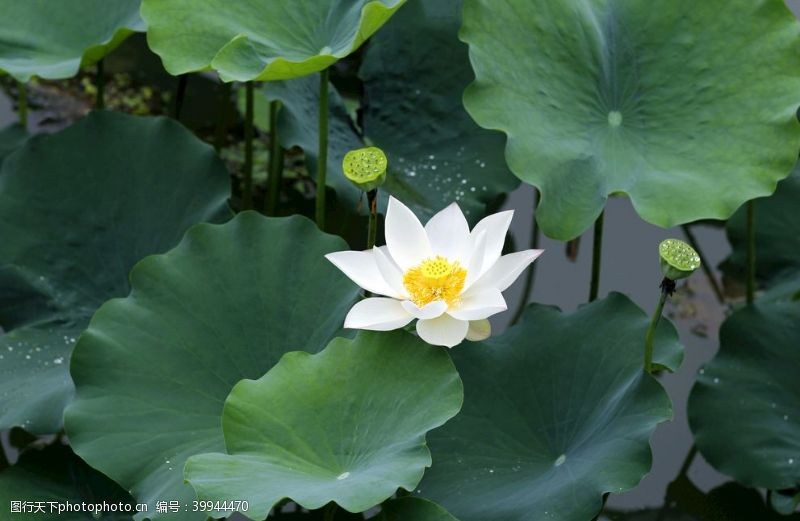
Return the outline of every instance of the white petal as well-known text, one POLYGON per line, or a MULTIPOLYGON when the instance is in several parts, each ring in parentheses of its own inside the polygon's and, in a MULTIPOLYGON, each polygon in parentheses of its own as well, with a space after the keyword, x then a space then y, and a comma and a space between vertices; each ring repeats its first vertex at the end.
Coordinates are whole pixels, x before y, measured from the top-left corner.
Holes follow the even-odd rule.
POLYGON ((434 255, 440 255, 451 260, 459 260, 470 245, 470 232, 468 223, 457 203, 453 203, 432 217, 425 226, 426 232, 434 255))
POLYGON ((372 251, 341 251, 339 252, 330 253, 324 256, 345 274, 345 275, 362 288, 373 293, 390 296, 395 296, 395 292, 387 283, 379 271, 372 251))
POLYGON ((507 305, 500 291, 495 288, 488 287, 476 290, 474 289, 462 294, 460 303, 457 308, 452 308, 447 311, 449 315, 460 320, 466 320, 470 321, 474 320, 485 319, 495 314, 507 310, 507 305))
POLYGON ((510 210, 490 215, 478 222, 471 232, 471 236, 473 245, 477 243, 477 239, 480 233, 486 232, 486 246, 483 266, 485 271, 492 267, 495 262, 500 258, 505 240, 513 215, 513 210, 510 210))
POLYGON ((417 306, 414 302, 407 300, 401 302, 404 309, 410 314, 419 319, 432 319, 441 316, 448 308, 447 303, 443 301, 434 301, 429 303, 421 308, 417 306))
POLYGON ((348 313, 344 324, 344 328, 383 331, 397 329, 403 327, 413 320, 412 316, 405 311, 399 300, 388 298, 367 298, 355 304, 348 313))
POLYGON ((464 287, 461 292, 466 292, 482 275, 485 270, 483 269, 485 256, 486 241, 487 239, 486 232, 481 232, 476 239, 473 248, 466 265, 467 271, 464 287))
POLYGON ((450 347, 456 346, 463 341, 466 336, 469 325, 468 321, 460 321, 445 314, 437 318, 428 320, 418 320, 416 327, 417 332, 421 338, 429 344, 450 347))
POLYGON ((488 319, 483 319, 481 320, 470 321, 466 339, 470 341, 481 341, 487 339, 491 334, 491 325, 488 319))
POLYGON ((393 197, 390 197, 385 222, 385 236, 388 249, 393 259, 402 271, 406 270, 417 265, 427 258, 432 256, 431 250, 427 235, 422 225, 410 209, 393 197))
POLYGON ((403 283, 403 273, 392 259, 386 246, 373 247, 373 252, 378 271, 391 289, 393 290, 394 294, 389 296, 401 299, 408 299, 407 291, 403 283))
POLYGON ((502 256, 474 285, 474 289, 492 287, 502 291, 506 289, 513 283, 526 267, 527 267, 545 251, 543 250, 525 250, 502 256))

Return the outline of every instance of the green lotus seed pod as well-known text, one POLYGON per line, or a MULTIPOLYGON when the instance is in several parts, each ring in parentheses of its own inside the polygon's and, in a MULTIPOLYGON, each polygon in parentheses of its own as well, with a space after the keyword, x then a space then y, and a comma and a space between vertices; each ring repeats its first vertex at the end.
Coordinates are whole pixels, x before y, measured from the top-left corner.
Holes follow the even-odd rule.
POLYGON ((692 274, 701 264, 700 258, 697 252, 688 244, 678 239, 666 239, 660 243, 659 249, 661 268, 662 272, 666 278, 673 280, 685 278, 692 274))
POLYGON ((369 147, 350 151, 346 154, 343 160, 343 170, 346 177, 360 189, 366 192, 379 188, 385 182, 388 161, 383 151, 376 147, 369 147))

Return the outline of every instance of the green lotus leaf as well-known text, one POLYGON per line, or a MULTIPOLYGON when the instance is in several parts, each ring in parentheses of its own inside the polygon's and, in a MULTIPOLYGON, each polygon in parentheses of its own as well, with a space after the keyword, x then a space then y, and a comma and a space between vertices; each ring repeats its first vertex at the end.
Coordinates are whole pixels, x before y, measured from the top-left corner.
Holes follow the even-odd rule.
POLYGON ((141 32, 145 30, 144 24, 139 15, 140 0, 62 0, 53 2, 49 0, 0 0, 0 12, 4 13, 0 19, 0 71, 5 71, 20 81, 26 82, 33 76, 49 79, 63 79, 76 75, 80 67, 94 63, 116 48, 124 39, 134 32, 141 32))
MULTIPOLYGON (((521 322, 499 337, 452 351, 453 359, 464 382, 465 400, 461 414, 428 436, 435 465, 426 474, 416 493, 437 502, 462 521, 553 519, 583 521, 593 518, 601 509, 603 492, 620 492, 635 487, 651 466, 649 439, 658 424, 672 418, 672 408, 667 394, 655 379, 643 372, 644 341, 649 317, 624 295, 613 293, 566 316, 553 306, 529 305, 521 322)), ((656 337, 656 358, 663 360, 680 348, 675 330, 669 323, 656 337)))
POLYGON ((632 511, 608 511, 611 509, 605 509, 598 519, 598 521, 698 521, 696 517, 691 516, 672 506, 668 506, 652 509, 632 511))
POLYGON ((441 507, 432 502, 422 498, 416 497, 404 497, 389 501, 383 504, 381 513, 377 518, 378 521, 459 521, 441 507))
POLYGON ((115 483, 90 467, 73 453, 68 447, 55 443, 41 450, 33 449, 25 451, 16 464, 0 473, 0 506, 5 516, 8 512, 12 519, 34 519, 44 521, 87 521, 91 520, 114 521, 130 521, 133 514, 123 511, 129 508, 135 512, 131 497, 115 483), (68 502, 71 505, 85 503, 95 505, 105 503, 109 505, 113 504, 117 507, 117 511, 102 512, 95 516, 93 512, 65 512, 51 511, 51 502, 66 508, 68 502), (24 510, 20 513, 13 513, 12 506, 13 501, 27 501, 29 510, 24 510), (41 503, 42 511, 38 510, 41 503))
MULTIPOLYGON (((770 505, 772 509, 783 516, 792 515, 800 505, 800 492, 795 491, 785 494, 774 490, 770 496, 770 505)), ((794 516, 800 519, 800 513, 794 516)))
POLYGON ((688 416, 697 447, 708 462, 720 471, 747 485, 778 490, 800 487, 800 382, 797 377, 800 372, 800 301, 758 302, 754 305, 740 309, 726 319, 720 330, 720 350, 714 359, 702 369, 689 398, 688 416))
POLYGON ((768 289, 759 295, 759 301, 764 302, 771 302, 785 300, 800 300, 800 270, 796 271, 791 271, 781 276, 769 281, 769 285, 768 289))
POLYGON ((705 494, 685 476, 669 485, 670 501, 661 508, 627 512, 609 512, 608 508, 600 518, 600 521, 695 521, 699 520, 730 521, 798 521, 800 514, 789 516, 780 515, 767 506, 761 493, 757 490, 751 489, 734 482, 727 482, 705 494))
MULTIPOLYGON (((330 521, 325 517, 326 513, 325 509, 306 512, 302 511, 287 512, 287 513, 276 512, 272 513, 268 519, 271 521, 330 521)), ((364 521, 364 516, 360 514, 353 514, 339 509, 335 511, 334 521, 364 521)))
MULTIPOLYGON (((789 276, 800 274, 800 203, 800 164, 799 162, 791 176, 780 182, 774 194, 770 197, 755 201, 756 262, 756 276, 766 285, 772 287, 789 276)), ((721 266, 727 275, 741 280, 745 280, 746 268, 747 229, 746 222, 746 207, 742 207, 728 222, 726 227, 727 235, 732 247, 732 253, 721 266)))
POLYGON ((71 398, 72 386, 68 372, 70 354, 76 340, 96 309, 105 301, 128 293, 128 271, 143 257, 173 248, 188 227, 201 221, 221 221, 229 216, 226 202, 230 191, 228 171, 210 148, 177 123, 165 118, 141 118, 108 112, 95 112, 59 134, 35 136, 3 161, 0 174, 0 324, 9 334, 0 337, 0 429, 19 425, 34 433, 53 433, 61 428, 63 407, 71 398))
POLYGON ((224 81, 277 80, 294 78, 320 71, 355 51, 401 7, 405 0, 294 0, 290 2, 247 0, 205 0, 199 3, 193 0, 142 0, 142 16, 148 24, 148 42, 153 51, 160 55, 167 70, 173 75, 202 70, 216 70, 224 81))
POLYGON ((0 165, 4 158, 23 144, 27 140, 28 136, 25 130, 19 125, 13 124, 1 130, 0 131, 0 165))
POLYGON ((574 238, 588 228, 602 210, 609 194, 627 193, 640 217, 663 228, 704 218, 727 219, 744 201, 773 193, 776 182, 788 175, 797 157, 800 129, 795 113, 800 103, 800 24, 780 0, 708 0, 699 5, 692 0, 673 0, 655 10, 648 0, 507 0, 465 0, 461 38, 468 44, 476 79, 464 94, 465 107, 482 127, 502 130, 508 137, 506 156, 511 170, 521 179, 540 188, 542 196, 536 217, 546 235, 562 240, 574 238))
POLYGON ((349 512, 362 512, 391 497, 401 487, 411 491, 422 477, 425 468, 431 465, 430 453, 425 444, 425 434, 458 414, 463 398, 463 389, 458 375, 446 351, 433 348, 404 330, 388 333, 362 332, 353 340, 336 338, 319 354, 313 355, 303 352, 289 352, 260 380, 244 380, 235 386, 225 403, 222 421, 227 454, 203 454, 188 458, 184 475, 195 489, 200 500, 226 501, 232 498, 248 500, 250 509, 244 514, 256 521, 264 519, 275 504, 287 497, 307 509, 318 509, 333 501, 349 512))
MULTIPOLYGON (((485 212, 486 204, 517 187, 518 182, 507 169, 503 153, 504 139, 503 134, 479 128, 471 119, 461 105, 461 94, 473 77, 466 46, 458 40, 461 6, 460 0, 440 0, 433 2, 411 0, 371 39, 359 74, 364 81, 363 138, 359 135, 339 95, 333 92, 330 101, 331 115, 327 180, 341 200, 340 204, 355 209, 361 192, 347 180, 341 167, 346 152, 369 144, 380 147, 388 157, 387 181, 381 188, 381 210, 385 211, 389 194, 399 198, 423 219, 456 200, 471 222, 476 222, 485 212)), ((266 85, 263 92, 269 99, 279 99, 284 103, 279 119, 279 137, 284 147, 299 146, 303 148, 312 170, 316 170, 316 157, 318 146, 318 77, 266 85)), ((259 113, 268 114, 265 107, 259 113)))
MULTIPOLYGON (((225 399, 238 380, 263 376, 286 351, 301 349, 311 352, 320 351, 339 329, 359 290, 323 257, 326 253, 347 249, 342 239, 319 232, 313 223, 302 217, 267 219, 253 212, 244 212, 225 225, 199 225, 191 229, 177 247, 166 254, 145 258, 130 273, 132 292, 127 298, 109 301, 99 309, 78 342, 72 360, 71 373, 76 385, 76 397, 65 413, 66 430, 76 452, 90 464, 128 489, 153 512, 156 501, 168 499, 190 504, 196 498, 192 487, 184 483, 182 473, 186 459, 195 454, 224 451, 221 418, 225 399)), ((174 521, 205 519, 204 513, 190 511, 162 516, 174 521)))

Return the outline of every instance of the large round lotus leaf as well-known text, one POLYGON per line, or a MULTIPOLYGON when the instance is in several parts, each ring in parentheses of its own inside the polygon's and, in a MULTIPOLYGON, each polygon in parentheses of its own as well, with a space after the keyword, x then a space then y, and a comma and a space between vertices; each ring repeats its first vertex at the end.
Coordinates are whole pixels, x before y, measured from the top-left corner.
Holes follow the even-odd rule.
POLYGON ((72 386, 68 372, 69 359, 74 343, 96 309, 108 299, 125 295, 129 291, 128 272, 135 263, 147 255, 165 251, 176 245, 189 225, 208 220, 222 220, 229 215, 226 202, 230 192, 228 172, 212 150, 176 122, 163 118, 141 118, 108 112, 95 112, 59 134, 36 136, 2 162, 0 177, 0 326, 12 332, 0 338, 0 430, 17 424, 36 434, 55 432, 61 428, 63 407, 71 398, 72 386))
MULTIPOLYGON (((149 504, 152 513, 156 501, 168 499, 189 503, 196 497, 190 485, 183 483, 183 465, 190 455, 223 450, 223 434, 220 420, 224 401, 238 380, 263 376, 285 352, 300 349, 315 352, 323 348, 340 327, 358 289, 323 257, 326 253, 346 249, 345 241, 322 233, 308 220, 300 217, 269 219, 247 211, 223 226, 199 225, 190 230, 178 247, 168 253, 143 259, 131 272, 132 293, 125 299, 112 300, 101 307, 77 345, 70 369, 77 388, 76 397, 66 412, 66 430, 76 451, 86 461, 132 491, 137 500, 149 504)), ((191 511, 164 516, 171 520, 205 519, 204 514, 191 511)))
POLYGON ((224 81, 274 80, 295 78, 322 70, 354 51, 389 19, 405 0, 296 0, 288 1, 234 0, 142 0, 142 15, 148 26, 148 44, 163 60, 165 68, 174 75, 201 70, 215 69, 224 81))
MULTIPOLYGON (((331 518, 326 518, 327 512, 325 508, 307 512, 295 508, 295 511, 283 513, 279 512, 274 512, 268 517, 269 521, 329 521, 331 518)), ((364 521, 364 516, 359 513, 353 514, 337 508, 335 514, 334 521, 364 521)), ((236 516, 240 520, 244 518, 236 516)))
MULTIPOLYGON (((360 73, 364 82, 363 139, 357 132, 338 94, 332 94, 328 167, 328 182, 336 191, 342 205, 355 209, 361 192, 344 177, 341 161, 347 152, 369 143, 379 147, 387 154, 389 161, 386 184, 381 188, 381 211, 385 210, 389 195, 394 195, 408 205, 422 218, 427 217, 454 201, 458 201, 470 221, 475 222, 484 214, 486 205, 500 194, 514 190, 519 183, 504 164, 504 135, 477 127, 463 108, 461 101, 462 92, 473 77, 466 46, 458 40, 461 0, 438 0, 434 2, 410 0, 369 43, 360 73)), ((281 143, 287 148, 297 144, 303 148, 312 170, 316 170, 318 139, 318 77, 265 85, 264 93, 283 102, 279 123, 281 143)))
POLYGON ((463 398, 462 383, 446 351, 433 348, 408 332, 362 332, 353 340, 337 338, 317 355, 300 352, 287 353, 262 379, 239 382, 226 400, 222 421, 227 454, 204 454, 188 458, 184 475, 195 489, 200 500, 223 501, 227 498, 237 498, 249 501, 247 516, 256 521, 264 519, 275 504, 287 497, 307 509, 317 509, 333 501, 349 512, 362 512, 391 497, 400 487, 411 490, 418 484, 426 467, 431 465, 430 453, 425 443, 425 434, 458 414, 463 398))
POLYGON ((24 82, 35 76, 48 79, 60 79, 74 76, 82 65, 94 63, 115 48, 132 33, 145 30, 144 24, 139 15, 140 0, 0 0, 0 71, 8 72, 17 79, 24 82))
POLYGON ((0 473, 0 513, 11 515, 10 519, 34 519, 42 521, 130 521, 133 514, 126 511, 136 512, 130 496, 114 482, 90 467, 65 446, 56 444, 41 450, 34 449, 26 451, 15 465, 0 473), (105 503, 110 510, 112 504, 116 506, 117 511, 100 512, 97 516, 92 512, 58 512, 59 507, 66 508, 68 502, 72 506, 84 503, 94 505, 105 503), (12 502, 27 501, 27 506, 19 513, 13 513, 12 502))
POLYGON ((20 125, 14 124, 0 130, 0 164, 5 157, 18 148, 25 142, 28 136, 25 130, 20 125))
MULTIPOLYGON (((613 293, 567 316, 551 306, 531 305, 520 323, 498 337, 451 351, 465 386, 465 402, 460 414, 428 437, 435 464, 426 474, 416 493, 438 502, 461 521, 484 521, 491 518, 506 521, 526 521, 549 519, 556 521, 587 521, 601 509, 603 492, 621 492, 636 486, 650 468, 651 456, 648 440, 658 424, 671 418, 672 410, 668 396, 655 379, 643 372, 643 352, 648 316, 622 294, 613 293)), ((680 349, 675 329, 668 322, 656 341, 656 357, 663 360, 670 352, 680 349)))
POLYGON ((476 80, 465 93, 464 104, 480 126, 504 131, 508 136, 506 155, 511 169, 519 178, 540 188, 542 196, 537 218, 545 234, 560 239, 574 238, 588 228, 601 211, 609 194, 626 193, 642 218, 663 228, 704 218, 726 219, 746 200, 772 193, 777 181, 788 175, 797 157, 800 129, 795 114, 800 101, 800 26, 781 0, 673 0, 655 8, 650 0, 465 0, 462 39, 469 44, 476 80))
MULTIPOLYGON (((514 190, 519 184, 506 165, 504 155, 505 136, 501 133, 482 129, 469 116, 462 106, 462 93, 474 76, 470 66, 467 47, 457 39, 461 23, 462 0, 410 1, 370 42, 359 74, 364 83, 363 130, 369 141, 378 144, 390 157, 390 169, 385 186, 383 201, 384 208, 390 194, 410 205, 421 215, 428 217, 454 200, 458 202, 468 218, 476 222, 485 212, 485 206, 500 194, 514 190)), ((339 160, 337 171, 342 170, 339 160)))
POLYGON ((688 416, 697 447, 709 463, 722 472, 747 485, 776 489, 800 488, 800 348, 800 301, 760 303, 740 309, 725 320, 720 331, 720 352, 701 372, 689 398, 688 416))
MULTIPOLYGON (((779 280, 800 272, 800 164, 799 162, 791 176, 780 182, 774 194, 770 197, 755 201, 756 258, 756 276, 771 287, 779 280)), ((746 272, 747 226, 747 209, 744 205, 727 223, 727 234, 733 250, 722 266, 727 275, 744 280, 746 272)))
POLYGON ((796 300, 800 299, 800 270, 795 271, 790 271, 781 276, 769 281, 769 288, 759 296, 759 301, 764 302, 768 302, 786 300, 796 300))
MULTIPOLYGON (((789 491, 772 491, 769 500, 770 507, 774 510, 782 515, 790 515, 796 512, 797 509, 800 504, 800 491, 797 489, 789 491)), ((800 519, 800 514, 796 514, 795 517, 800 519)))
POLYGON ((799 521, 800 514, 788 516, 781 515, 767 506, 760 491, 745 487, 735 482, 729 482, 705 493, 684 476, 669 485, 669 502, 661 508, 627 512, 614 512, 607 508, 599 521, 799 521))
POLYGON ((389 501, 383 504, 381 513, 377 516, 377 521, 459 521, 441 507, 432 502, 422 498, 416 497, 404 497, 389 501))

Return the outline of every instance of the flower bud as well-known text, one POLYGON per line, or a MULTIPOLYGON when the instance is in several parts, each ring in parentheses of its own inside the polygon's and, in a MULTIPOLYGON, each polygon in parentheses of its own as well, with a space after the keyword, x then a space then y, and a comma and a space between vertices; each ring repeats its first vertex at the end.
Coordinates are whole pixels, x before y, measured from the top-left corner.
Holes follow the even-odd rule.
POLYGON ((343 160, 343 170, 346 178, 354 184, 361 190, 368 192, 378 188, 385 182, 388 161, 383 151, 376 147, 368 147, 351 151, 346 154, 343 160))
POLYGON ((685 278, 692 274, 701 264, 700 257, 696 251, 688 244, 678 239, 666 239, 659 244, 659 251, 661 268, 662 272, 667 279, 674 280, 685 278))

